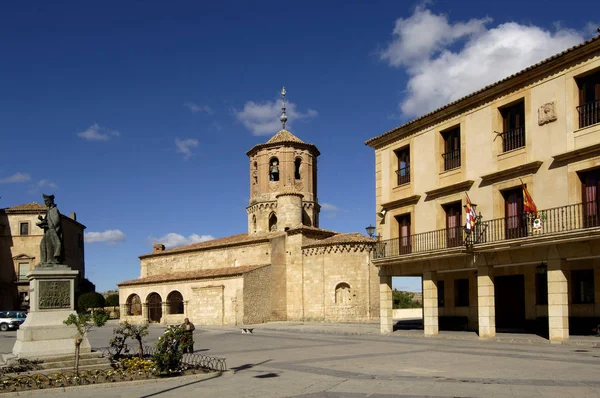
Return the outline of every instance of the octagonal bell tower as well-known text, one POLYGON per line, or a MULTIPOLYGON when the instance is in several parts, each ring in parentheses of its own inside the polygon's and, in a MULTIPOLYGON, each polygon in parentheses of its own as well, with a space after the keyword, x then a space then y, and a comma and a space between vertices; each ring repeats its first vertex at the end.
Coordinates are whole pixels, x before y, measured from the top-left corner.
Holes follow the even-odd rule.
POLYGON ((250 200, 247 208, 248 220, 248 235, 258 235, 304 226, 319 227, 319 206, 317 196, 317 158, 320 154, 316 146, 304 142, 285 129, 287 119, 285 103, 286 88, 282 88, 282 114, 280 118, 283 128, 265 143, 256 145, 248 152, 250 171, 250 200))

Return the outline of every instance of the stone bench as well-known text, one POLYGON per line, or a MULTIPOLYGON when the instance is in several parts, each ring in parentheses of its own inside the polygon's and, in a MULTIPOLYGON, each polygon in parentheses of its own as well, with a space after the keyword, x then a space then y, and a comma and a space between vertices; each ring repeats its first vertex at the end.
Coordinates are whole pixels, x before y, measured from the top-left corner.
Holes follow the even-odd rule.
POLYGON ((254 328, 245 327, 241 327, 242 334, 253 334, 253 330, 254 328))

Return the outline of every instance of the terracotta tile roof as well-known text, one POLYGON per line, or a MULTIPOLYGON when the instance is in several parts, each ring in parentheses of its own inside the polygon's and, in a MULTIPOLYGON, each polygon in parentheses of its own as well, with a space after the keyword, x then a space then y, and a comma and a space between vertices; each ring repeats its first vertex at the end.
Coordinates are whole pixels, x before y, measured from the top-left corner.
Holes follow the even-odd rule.
POLYGON ((292 142, 297 143, 305 143, 290 132, 286 130, 280 130, 279 132, 275 134, 272 138, 267 141, 267 144, 276 143, 292 142))
POLYGON ((338 233, 339 232, 319 228, 310 226, 299 226, 301 227, 294 228, 287 231, 287 235, 292 235, 305 232, 312 232, 320 234, 331 235, 337 235, 338 233))
POLYGON ((116 285, 119 286, 125 286, 138 285, 169 282, 186 281, 193 280, 241 275, 269 265, 271 264, 264 264, 262 265, 250 265, 212 269, 206 269, 166 274, 159 274, 137 279, 125 281, 116 285))
POLYGON ((496 87, 516 77, 520 76, 543 66, 559 58, 585 46, 592 44, 600 39, 600 34, 590 39, 543 60, 520 71, 463 97, 449 103, 437 109, 425 114, 402 125, 365 141, 365 145, 371 146, 376 141, 393 133, 406 128, 424 119, 441 112, 446 109, 454 106, 468 99, 486 91, 496 87))
POLYGON ((276 146, 283 144, 291 144, 300 148, 305 148, 311 151, 315 156, 319 156, 320 153, 315 145, 307 143, 301 140, 290 132, 286 130, 281 130, 272 137, 265 143, 256 145, 247 152, 247 156, 250 156, 257 151, 261 149, 276 146))
POLYGON ((36 202, 31 202, 29 203, 23 204, 3 209, 6 213, 32 212, 36 213, 41 212, 45 212, 47 208, 43 205, 36 202))
POLYGON ((255 236, 244 233, 226 237, 188 245, 151 253, 139 256, 140 259, 158 255, 162 255, 183 252, 212 249, 212 248, 232 246, 239 245, 262 242, 266 242, 271 238, 278 235, 283 235, 282 231, 275 233, 271 233, 263 235, 259 235, 255 236))
POLYGON ((308 245, 302 246, 303 248, 334 245, 341 244, 352 244, 356 243, 361 244, 374 244, 378 241, 374 238, 367 237, 357 232, 351 233, 341 233, 336 235, 308 245))

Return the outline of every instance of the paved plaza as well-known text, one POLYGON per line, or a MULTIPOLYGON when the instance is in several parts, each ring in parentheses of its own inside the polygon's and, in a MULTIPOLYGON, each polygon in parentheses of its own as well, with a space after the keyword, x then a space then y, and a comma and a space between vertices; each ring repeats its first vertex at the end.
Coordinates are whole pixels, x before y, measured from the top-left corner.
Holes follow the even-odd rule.
MULTIPOLYGON (((378 324, 305 324, 281 322, 255 326, 254 334, 242 334, 237 327, 197 327, 195 335, 196 353, 226 357, 230 372, 202 378, 195 376, 165 380, 78 387, 61 390, 36 391, 20 395, 74 397, 180 397, 184 396, 229 397, 418 397, 424 396, 443 397, 600 397, 600 338, 591 337, 571 340, 567 345, 551 345, 541 338, 529 335, 500 335, 499 340, 481 341, 473 334, 462 332, 442 332, 439 337, 429 338, 422 336, 422 331, 398 331, 386 336, 378 334, 378 324)), ((90 342, 95 349, 106 345, 112 334, 113 325, 91 331, 90 342)), ((15 332, 0 333, 0 351, 9 352, 14 342, 15 332)), ((147 341, 150 345, 162 332, 164 327, 152 326, 147 341)))

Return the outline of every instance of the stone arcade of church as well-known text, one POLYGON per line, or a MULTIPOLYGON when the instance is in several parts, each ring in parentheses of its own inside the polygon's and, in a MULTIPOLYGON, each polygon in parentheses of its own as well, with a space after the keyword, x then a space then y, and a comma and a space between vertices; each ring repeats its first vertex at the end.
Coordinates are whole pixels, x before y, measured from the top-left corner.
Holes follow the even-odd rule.
POLYGON ((181 323, 186 316, 197 325, 223 325, 252 324, 273 321, 365 321, 379 318, 379 284, 378 269, 371 264, 370 254, 376 240, 357 233, 340 233, 319 228, 319 205, 317 195, 317 159, 319 152, 315 145, 305 143, 284 128, 265 143, 254 146, 247 154, 249 158, 250 203, 247 208, 248 232, 240 234, 167 250, 160 244, 154 245, 153 253, 141 255, 141 278, 119 283, 121 320, 134 323, 157 322, 165 324, 181 323))

